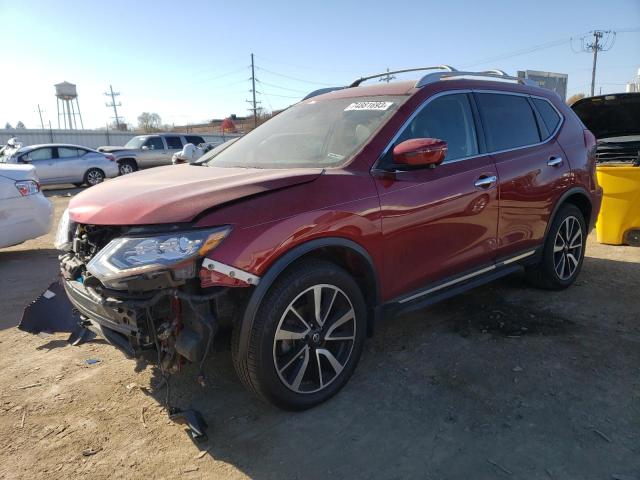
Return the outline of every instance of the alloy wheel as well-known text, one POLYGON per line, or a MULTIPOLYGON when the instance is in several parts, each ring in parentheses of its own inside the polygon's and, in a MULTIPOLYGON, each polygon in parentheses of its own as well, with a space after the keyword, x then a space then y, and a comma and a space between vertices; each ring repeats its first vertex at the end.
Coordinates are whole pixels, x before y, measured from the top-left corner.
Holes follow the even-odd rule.
POLYGON ((119 165, 120 173, 121 175, 125 175, 133 172, 134 171, 132 166, 130 164, 126 163, 123 163, 119 165))
POLYGON ((579 265, 582 253, 583 245, 583 234, 580 222, 575 216, 568 216, 562 223, 556 235, 553 251, 555 273, 562 280, 567 280, 572 277, 579 265))
POLYGON ((103 180, 103 176, 100 172, 96 170, 93 170, 88 172, 87 177, 87 183, 92 186, 102 182, 103 180))
POLYGON ((295 392, 304 394, 317 392, 325 388, 338 378, 350 359, 356 339, 356 323, 355 310, 348 296, 336 286, 327 284, 319 284, 308 288, 297 296, 288 306, 281 317, 275 332, 273 344, 273 355, 274 365, 280 379, 286 387, 295 392))

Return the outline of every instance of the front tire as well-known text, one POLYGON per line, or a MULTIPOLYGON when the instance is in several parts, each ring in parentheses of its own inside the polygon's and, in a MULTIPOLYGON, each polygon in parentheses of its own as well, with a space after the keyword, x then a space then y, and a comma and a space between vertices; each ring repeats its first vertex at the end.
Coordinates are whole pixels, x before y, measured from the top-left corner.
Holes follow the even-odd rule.
POLYGON ((552 290, 561 290, 570 286, 576 279, 581 269, 584 257, 587 233, 586 224, 582 213, 574 204, 566 204, 561 206, 553 221, 546 238, 541 261, 536 265, 526 268, 527 280, 536 287, 552 290))
POLYGON ((234 328, 232 353, 236 370, 245 387, 260 398, 274 405, 287 410, 305 410, 325 401, 337 393, 347 382, 355 369, 360 357, 366 335, 366 319, 367 311, 362 293, 356 282, 345 270, 330 262, 315 260, 309 260, 300 263, 284 273, 268 291, 257 311, 252 329, 249 334, 247 355, 239 356, 240 324, 234 328))

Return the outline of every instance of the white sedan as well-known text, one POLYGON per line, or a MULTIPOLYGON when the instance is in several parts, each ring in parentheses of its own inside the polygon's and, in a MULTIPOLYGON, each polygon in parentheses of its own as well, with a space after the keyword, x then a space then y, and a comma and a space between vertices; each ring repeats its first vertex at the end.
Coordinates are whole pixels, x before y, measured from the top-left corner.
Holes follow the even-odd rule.
POLYGON ((53 208, 51 203, 42 195, 34 167, 30 165, 7 165, 0 164, 0 248, 8 247, 45 234, 50 231, 53 217, 53 208))

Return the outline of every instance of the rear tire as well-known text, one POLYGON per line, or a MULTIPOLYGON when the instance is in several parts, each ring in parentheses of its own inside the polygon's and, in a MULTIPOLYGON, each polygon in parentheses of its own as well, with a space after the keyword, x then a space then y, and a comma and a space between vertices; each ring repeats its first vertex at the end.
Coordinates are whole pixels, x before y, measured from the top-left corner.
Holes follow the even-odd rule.
POLYGON ((118 163, 119 171, 119 175, 125 175, 137 171, 138 169, 137 163, 133 160, 123 160, 118 163))
POLYGON ((94 186, 98 184, 103 182, 105 178, 105 173, 101 170, 96 168, 92 168, 87 171, 84 178, 84 183, 90 186, 94 186))
POLYGON ((249 391, 263 400, 286 410, 305 410, 327 400, 338 392, 350 378, 359 360, 366 335, 366 319, 367 311, 362 293, 354 279, 344 270, 333 263, 317 260, 306 260, 289 269, 270 287, 257 310, 252 329, 249 335, 247 353, 241 357, 239 353, 241 324, 235 326, 232 339, 232 354, 235 368, 242 382, 249 391))
POLYGON ((570 286, 576 279, 581 269, 584 257, 587 233, 586 224, 582 213, 574 204, 564 204, 558 211, 548 232, 543 249, 542 258, 538 264, 526 268, 526 279, 535 287, 552 290, 561 290, 570 286))

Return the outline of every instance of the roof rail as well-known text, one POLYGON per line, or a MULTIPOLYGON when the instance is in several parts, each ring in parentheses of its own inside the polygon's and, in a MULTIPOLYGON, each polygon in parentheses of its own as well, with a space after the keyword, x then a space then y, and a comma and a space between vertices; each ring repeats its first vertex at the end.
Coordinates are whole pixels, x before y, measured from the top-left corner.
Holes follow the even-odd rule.
POLYGON ((484 79, 493 79, 512 82, 527 85, 535 86, 536 84, 527 79, 511 76, 502 70, 494 69, 478 72, 464 71, 442 72, 436 72, 430 73, 424 76, 416 83, 415 87, 420 88, 424 86, 441 80, 458 79, 462 77, 480 77, 484 79))
POLYGON ((415 83, 415 88, 420 88, 429 84, 442 80, 459 79, 465 77, 479 77, 483 79, 489 79, 505 81, 517 83, 525 85, 537 86, 537 84, 529 79, 510 76, 505 71, 497 69, 492 69, 478 72, 466 71, 460 71, 448 65, 440 65, 436 66, 413 68, 385 72, 360 78, 354 81, 349 86, 331 87, 318 89, 310 93, 302 99, 305 100, 326 93, 341 89, 357 87, 364 81, 389 75, 394 74, 418 71, 433 70, 444 70, 426 74, 419 80, 415 83))
POLYGON ((445 70, 448 72, 457 72, 456 69, 448 65, 439 65, 437 66, 423 67, 398 70, 392 71, 388 71, 381 73, 360 78, 351 83, 348 88, 357 87, 364 81, 389 75, 410 72, 428 70, 445 70))
POLYGON ((341 86, 337 87, 331 87, 321 88, 313 91, 306 95, 302 100, 303 101, 313 97, 327 93, 334 91, 339 90, 346 88, 347 87, 341 86))

